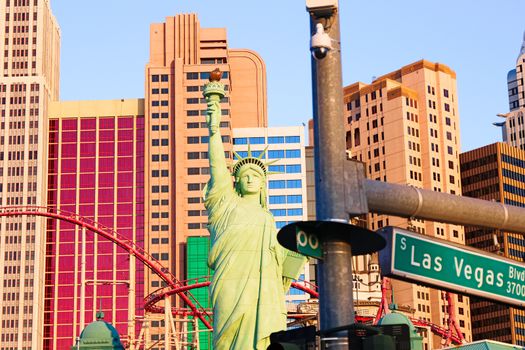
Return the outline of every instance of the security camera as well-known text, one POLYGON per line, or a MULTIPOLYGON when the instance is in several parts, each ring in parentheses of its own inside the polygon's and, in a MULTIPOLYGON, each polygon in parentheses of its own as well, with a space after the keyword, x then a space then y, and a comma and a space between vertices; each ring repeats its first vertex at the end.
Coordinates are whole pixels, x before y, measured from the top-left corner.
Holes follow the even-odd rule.
POLYGON ((311 48, 312 55, 316 60, 323 59, 332 48, 331 39, 328 34, 324 32, 324 28, 322 23, 316 23, 316 33, 312 36, 311 41, 311 48))

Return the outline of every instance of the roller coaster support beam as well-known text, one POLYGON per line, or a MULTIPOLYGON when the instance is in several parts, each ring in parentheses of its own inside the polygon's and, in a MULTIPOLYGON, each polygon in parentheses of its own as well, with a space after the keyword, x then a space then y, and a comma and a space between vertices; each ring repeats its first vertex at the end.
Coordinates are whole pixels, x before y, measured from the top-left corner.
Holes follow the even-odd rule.
POLYGON ((86 290, 86 229, 83 225, 81 228, 81 255, 80 274, 81 278, 80 285, 80 328, 79 335, 85 327, 85 314, 86 306, 85 308, 86 290))
POLYGON ((170 330, 171 318, 170 320, 171 312, 171 307, 170 298, 169 296, 165 296, 164 301, 164 306, 165 310, 164 315, 165 316, 164 320, 165 324, 164 331, 165 349, 167 350, 171 350, 171 339, 170 330))
POLYGON ((135 308, 136 306, 136 295, 135 291, 136 277, 136 257, 133 255, 129 255, 129 271, 130 283, 127 284, 128 292, 128 338, 133 340, 129 342, 131 345, 129 350, 135 350, 135 328, 136 324, 135 320, 136 312, 135 308))

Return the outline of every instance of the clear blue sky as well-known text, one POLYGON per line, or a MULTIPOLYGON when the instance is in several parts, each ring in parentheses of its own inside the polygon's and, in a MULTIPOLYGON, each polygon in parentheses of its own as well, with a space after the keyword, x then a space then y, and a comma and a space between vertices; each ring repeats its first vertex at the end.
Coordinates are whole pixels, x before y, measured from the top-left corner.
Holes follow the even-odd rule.
MULTIPOLYGON (((61 58, 61 100, 70 100, 131 98, 144 96, 144 67, 148 60, 149 40, 149 23, 164 22, 165 17, 181 13, 197 13, 202 27, 227 27, 229 47, 254 49, 265 59, 267 71, 269 119, 270 126, 298 125, 312 117, 308 17, 303 0, 226 0, 219 2, 204 0, 96 0, 85 1, 65 0, 51 0, 51 6, 61 28, 62 37, 61 58)), ((462 152, 500 140, 500 131, 491 123, 500 120, 495 114, 508 111, 506 77, 508 70, 514 68, 525 28, 525 0, 399 0, 340 0, 343 74, 344 86, 357 81, 369 83, 372 77, 381 75, 423 58, 432 61, 446 64, 457 72, 462 152)))

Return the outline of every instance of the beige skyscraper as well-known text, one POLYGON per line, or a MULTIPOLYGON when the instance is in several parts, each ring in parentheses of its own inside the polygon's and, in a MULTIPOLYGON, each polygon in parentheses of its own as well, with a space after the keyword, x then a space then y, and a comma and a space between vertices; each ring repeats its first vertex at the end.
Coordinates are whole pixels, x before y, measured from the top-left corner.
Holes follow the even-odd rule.
MULTIPOLYGON (((2 56, 0 87, 0 152, 1 206, 25 206, 29 205, 46 206, 47 140, 47 112, 50 101, 58 99, 60 34, 56 19, 52 16, 49 0, 6 0, 0 2, 1 13, 0 20, 0 45, 2 56)), ((41 349, 43 336, 45 229, 45 220, 32 217, 2 218, 0 233, 0 293, 3 301, 0 316, 0 343, 3 349, 41 349)))
MULTIPOLYGON (((145 72, 145 240, 145 249, 166 266, 181 280, 185 279, 186 259, 186 238, 190 236, 207 236, 207 215, 202 200, 202 188, 209 178, 208 159, 208 131, 205 123, 206 103, 201 90, 211 71, 218 67, 223 73, 222 82, 226 84, 227 94, 222 100, 222 114, 221 129, 227 157, 232 158, 231 128, 236 127, 263 127, 267 125, 266 95, 266 75, 264 61, 251 50, 228 48, 226 28, 202 28, 196 14, 185 14, 166 18, 166 22, 152 24, 150 30, 150 59, 145 72)), ((160 279, 152 273, 145 275, 145 290, 146 294, 163 286, 160 279)), ((158 333, 151 336, 159 339, 158 333)), ((160 323, 155 321, 154 326, 160 323)))
MULTIPOLYGON (((344 98, 347 123, 347 148, 352 158, 365 162, 368 176, 373 179, 461 195, 459 165, 459 121, 455 72, 445 65, 421 60, 378 78, 370 84, 357 83, 344 87, 344 98)), ((419 285, 393 280, 392 285, 396 304, 410 307, 413 311, 412 317, 446 327, 448 322, 447 304, 441 291, 419 285)), ((372 231, 387 225, 410 229, 423 234, 460 243, 465 243, 463 228, 459 226, 427 221, 371 214, 368 219, 372 231)), ((471 340, 469 298, 460 296, 453 296, 456 321, 466 339, 471 340)), ((442 339, 429 332, 424 339, 424 349, 440 348, 442 339)), ((357 262, 357 267, 370 265, 368 261, 357 262)))

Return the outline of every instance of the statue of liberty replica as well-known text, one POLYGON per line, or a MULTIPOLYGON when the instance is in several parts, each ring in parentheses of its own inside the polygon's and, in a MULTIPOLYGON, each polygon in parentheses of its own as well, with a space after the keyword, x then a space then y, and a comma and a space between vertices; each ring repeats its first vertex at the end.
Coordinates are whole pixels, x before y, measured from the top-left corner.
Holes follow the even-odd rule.
POLYGON ((208 266, 215 271, 210 287, 211 300, 213 307, 213 345, 215 350, 266 350, 270 343, 269 337, 271 333, 286 329, 287 312, 285 302, 285 295, 293 279, 298 277, 306 261, 305 258, 280 246, 277 240, 277 232, 274 219, 267 207, 266 183, 268 174, 267 164, 263 162, 265 151, 258 157, 252 157, 249 150, 247 158, 242 158, 237 155, 238 160, 233 166, 231 173, 228 169, 220 132, 220 120, 221 116, 220 99, 225 95, 224 86, 220 81, 222 73, 216 69, 210 76, 210 82, 205 85, 203 93, 207 101, 207 111, 206 120, 209 131, 209 145, 210 179, 204 193, 205 204, 209 217, 208 229, 210 233, 211 247, 208 259, 208 266))

